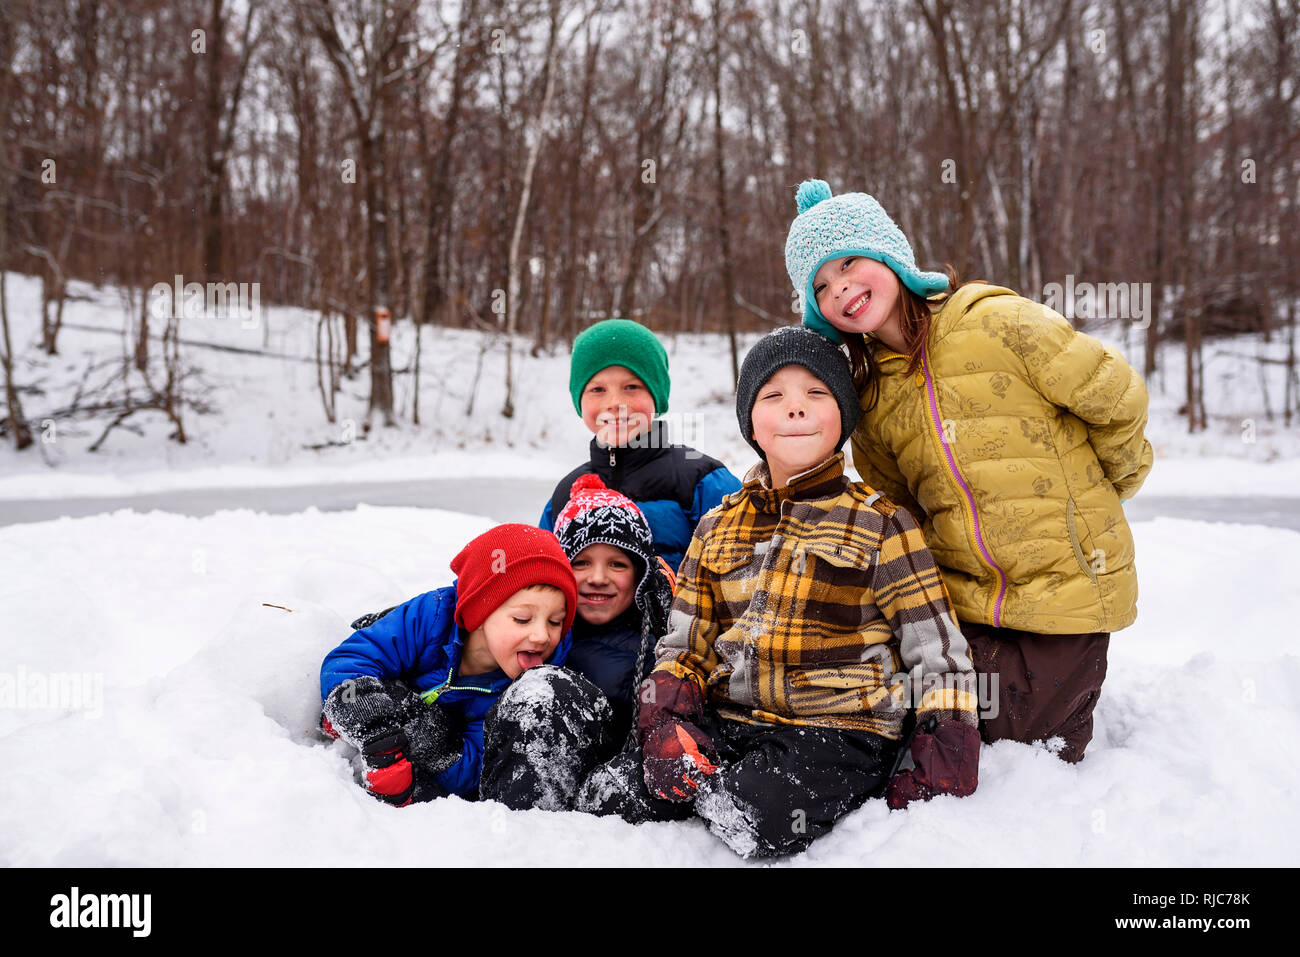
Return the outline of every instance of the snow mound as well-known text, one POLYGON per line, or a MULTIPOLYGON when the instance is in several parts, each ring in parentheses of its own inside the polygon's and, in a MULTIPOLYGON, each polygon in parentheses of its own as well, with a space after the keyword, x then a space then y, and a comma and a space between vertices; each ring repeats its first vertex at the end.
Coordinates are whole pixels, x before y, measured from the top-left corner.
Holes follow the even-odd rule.
MULTIPOLYGON (((241 510, 200 518, 129 512, 0 528, 0 599, 7 611, 0 637, 0 866, 227 865, 384 866, 425 864, 735 866, 743 862, 699 820, 632 827, 618 820, 448 799, 399 810, 377 802, 358 787, 349 748, 315 734, 323 654, 347 636, 350 619, 451 581, 445 564, 486 521, 432 510, 359 508, 355 511, 268 516, 241 510), (55 700, 71 687, 81 698, 55 700)), ((947 859, 977 865, 1287 865, 1300 853, 1293 798, 1300 788, 1300 664, 1292 624, 1300 617, 1300 533, 1274 528, 1164 519, 1134 524, 1141 585, 1138 623, 1112 637, 1108 675, 1096 713, 1095 738, 1080 766, 1061 763, 1046 744, 1001 743, 982 749, 979 791, 965 799, 942 797, 897 813, 872 800, 786 865, 906 866, 947 859)))

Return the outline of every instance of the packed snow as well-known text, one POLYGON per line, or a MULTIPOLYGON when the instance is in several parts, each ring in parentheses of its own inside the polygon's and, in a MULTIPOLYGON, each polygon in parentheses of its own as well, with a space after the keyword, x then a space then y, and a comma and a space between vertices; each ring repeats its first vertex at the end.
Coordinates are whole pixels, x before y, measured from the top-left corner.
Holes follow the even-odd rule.
MULTIPOLYGON (((222 865, 563 864, 730 865, 740 860, 698 822, 634 825, 575 813, 523 812, 451 798, 399 810, 379 803, 359 788, 346 746, 318 736, 320 661, 348 632, 351 618, 450 582, 448 562, 466 540, 490 526, 486 520, 430 510, 360 507, 353 511, 272 516, 237 510, 201 518, 127 512, 0 528, 0 599, 6 611, 0 653, 6 673, 24 678, 25 707, 15 707, 17 687, 0 688, 0 767, 0 863, 7 865, 222 865)), ((1293 624, 1300 616, 1300 533, 1282 529, 1159 519, 1134 525, 1142 579, 1138 622, 1112 638, 1109 672, 1096 713, 1096 736, 1082 765, 1065 765, 1043 747, 1004 742, 982 750, 979 791, 968 799, 942 798, 895 813, 873 800, 790 863, 889 866, 944 859, 975 865, 1279 865, 1295 863, 1300 843, 1293 809, 1300 786, 1300 665, 1293 624)))

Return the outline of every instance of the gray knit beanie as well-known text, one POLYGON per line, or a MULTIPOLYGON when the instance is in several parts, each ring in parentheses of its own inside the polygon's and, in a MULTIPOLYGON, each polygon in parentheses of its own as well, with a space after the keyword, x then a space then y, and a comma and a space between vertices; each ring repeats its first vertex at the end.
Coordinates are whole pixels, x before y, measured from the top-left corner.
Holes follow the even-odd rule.
POLYGON ((748 443, 766 460, 766 455, 753 436, 752 411, 758 390, 775 374, 786 365, 800 365, 817 377, 829 388, 840 409, 842 432, 835 446, 837 451, 855 429, 861 414, 860 400, 853 383, 848 360, 840 348, 822 335, 800 325, 778 328, 755 344, 742 363, 736 391, 736 410, 741 432, 748 443))

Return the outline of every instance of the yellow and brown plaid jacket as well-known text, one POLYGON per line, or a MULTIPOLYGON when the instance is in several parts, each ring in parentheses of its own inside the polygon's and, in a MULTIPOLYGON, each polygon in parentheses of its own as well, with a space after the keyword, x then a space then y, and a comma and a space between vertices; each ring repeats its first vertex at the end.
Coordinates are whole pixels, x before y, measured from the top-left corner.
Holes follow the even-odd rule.
POLYGON ((656 668, 700 683, 706 698, 723 717, 739 721, 807 725, 871 732, 897 740, 906 708, 915 706, 919 716, 977 724, 976 683, 966 642, 957 625, 939 571, 908 511, 894 506, 865 484, 851 482, 843 473, 844 454, 838 454, 773 491, 766 462, 747 473, 743 486, 702 518, 678 572, 678 584, 667 633, 656 645, 656 668))

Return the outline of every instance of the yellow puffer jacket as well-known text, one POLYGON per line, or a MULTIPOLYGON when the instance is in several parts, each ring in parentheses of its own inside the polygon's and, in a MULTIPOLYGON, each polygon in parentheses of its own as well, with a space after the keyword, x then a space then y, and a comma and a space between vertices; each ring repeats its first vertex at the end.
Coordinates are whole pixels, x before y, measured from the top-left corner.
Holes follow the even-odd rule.
POLYGON ((881 372, 880 401, 862 419, 852 438, 853 460, 863 480, 912 513, 922 527, 960 620, 1047 634, 1114 632, 1136 619, 1137 582, 1132 535, 1119 501, 1136 493, 1153 465, 1153 450, 1144 435, 1149 400, 1142 378, 1117 351, 1072 328, 1062 316, 1003 287, 973 283, 957 290, 934 315, 922 365, 913 376, 906 375, 908 359, 875 343, 881 372))

